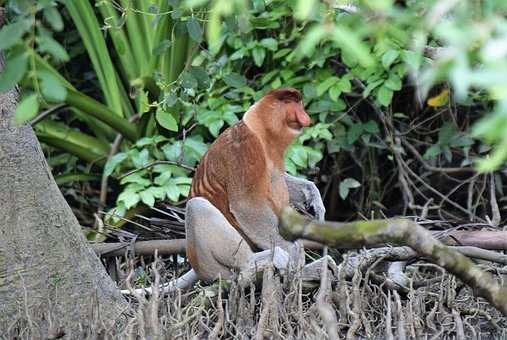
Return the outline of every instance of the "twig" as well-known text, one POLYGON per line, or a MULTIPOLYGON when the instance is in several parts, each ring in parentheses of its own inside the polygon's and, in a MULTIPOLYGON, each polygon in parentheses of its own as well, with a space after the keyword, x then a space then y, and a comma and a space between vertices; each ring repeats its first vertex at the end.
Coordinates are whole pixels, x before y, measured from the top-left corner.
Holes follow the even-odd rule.
POLYGON ((33 127, 35 125, 41 121, 48 116, 56 111, 61 108, 66 107, 66 104, 59 104, 49 108, 42 112, 31 120, 29 124, 33 127))
POLYGON ((178 162, 170 161, 162 161, 158 160, 160 161, 154 161, 144 166, 130 171, 126 173, 119 176, 118 179, 121 179, 134 173, 147 169, 156 165, 165 164, 174 165, 180 167, 184 169, 192 172, 195 171, 195 168, 182 164, 178 162))
POLYGON ((448 168, 440 167, 435 167, 428 164, 427 163, 420 154, 415 148, 414 146, 409 143, 409 142, 402 138, 401 137, 401 141, 403 145, 404 145, 410 150, 423 166, 425 168, 430 171, 439 172, 452 173, 469 172, 476 173, 475 169, 471 167, 448 168))
POLYGON ((493 172, 490 176, 490 199, 492 214, 492 218, 491 222, 493 226, 498 227, 501 221, 501 216, 498 205, 496 195, 495 179, 495 175, 493 172))
MULTIPOLYGON (((102 176, 101 185, 100 198, 101 208, 106 206, 107 195, 108 181, 109 176, 106 176, 105 171, 104 171, 102 176)), ((118 133, 112 145, 107 157, 106 164, 110 161, 113 156, 117 153, 120 147, 123 140, 123 134, 118 133)), ((138 113, 129 118, 129 123, 133 123, 141 117, 138 113)))

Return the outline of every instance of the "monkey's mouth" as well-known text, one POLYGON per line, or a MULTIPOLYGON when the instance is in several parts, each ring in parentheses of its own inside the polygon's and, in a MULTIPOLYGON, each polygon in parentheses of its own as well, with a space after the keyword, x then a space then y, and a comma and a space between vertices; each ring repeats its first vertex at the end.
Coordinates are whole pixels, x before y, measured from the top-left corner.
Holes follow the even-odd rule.
POLYGON ((288 126, 291 131, 296 134, 302 133, 301 132, 303 127, 300 123, 295 121, 290 121, 292 122, 288 122, 288 126))

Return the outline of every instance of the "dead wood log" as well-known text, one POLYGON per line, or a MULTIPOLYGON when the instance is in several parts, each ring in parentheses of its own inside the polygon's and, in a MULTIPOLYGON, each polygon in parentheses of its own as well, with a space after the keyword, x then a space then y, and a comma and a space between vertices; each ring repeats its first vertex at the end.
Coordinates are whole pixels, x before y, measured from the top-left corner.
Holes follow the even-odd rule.
POLYGON ((414 222, 406 219, 394 219, 363 221, 344 223, 310 221, 290 208, 286 208, 282 215, 281 234, 288 239, 305 238, 325 244, 332 248, 345 244, 356 247, 367 247, 373 244, 386 243, 409 246, 423 256, 454 274, 473 289, 476 295, 484 298, 505 315, 507 315, 507 287, 501 285, 488 273, 483 271, 465 256, 440 242, 428 231, 414 222))

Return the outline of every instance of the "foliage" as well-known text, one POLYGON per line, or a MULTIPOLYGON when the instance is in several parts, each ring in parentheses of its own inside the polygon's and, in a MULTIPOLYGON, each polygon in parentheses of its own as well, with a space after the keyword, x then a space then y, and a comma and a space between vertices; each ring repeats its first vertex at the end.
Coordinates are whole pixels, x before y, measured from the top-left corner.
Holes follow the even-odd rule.
MULTIPOLYGON (((52 153, 59 149, 80 158, 78 164, 93 164, 84 171, 97 178, 90 168, 112 177, 120 189, 115 202, 108 202, 120 216, 140 204, 151 206, 160 201, 177 202, 186 196, 191 174, 187 169, 195 165, 209 144, 226 128, 241 119, 241 114, 268 89, 284 86, 300 88, 313 123, 287 151, 286 168, 290 173, 305 176, 319 175, 323 182, 337 188, 337 194, 343 201, 352 193, 367 192, 371 202, 381 202, 385 191, 381 187, 387 180, 378 169, 401 167, 400 156, 407 156, 406 137, 416 140, 424 161, 433 166, 468 166, 493 148, 491 156, 478 163, 481 170, 491 170, 501 165, 507 154, 505 102, 507 97, 500 75, 505 73, 505 5, 499 0, 479 3, 449 1, 406 1, 400 4, 389 1, 355 1, 343 6, 341 1, 236 0, 100 1, 90 2, 9 0, 10 23, 0 31, 0 49, 7 51, 7 67, 0 79, 0 90, 4 90, 21 81, 23 93, 17 116, 18 121, 28 121, 38 113, 63 102, 66 106, 35 125, 38 136, 52 153), (115 155, 108 155, 118 132, 124 137, 115 155), (473 115, 460 119, 463 108, 473 108, 473 115), (428 50, 439 48, 439 56, 429 55, 428 50), (471 135, 467 129, 480 118, 471 135)), ((76 172, 76 168, 68 167, 61 176, 76 172)))

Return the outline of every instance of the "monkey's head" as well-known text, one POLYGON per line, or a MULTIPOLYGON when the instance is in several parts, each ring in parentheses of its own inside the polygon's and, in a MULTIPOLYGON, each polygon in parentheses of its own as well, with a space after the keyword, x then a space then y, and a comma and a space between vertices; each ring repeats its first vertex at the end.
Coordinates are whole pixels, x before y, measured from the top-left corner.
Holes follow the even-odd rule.
POLYGON ((293 88, 281 88, 270 91, 266 94, 249 110, 244 119, 250 127, 255 126, 258 130, 263 129, 271 138, 279 140, 288 145, 301 133, 303 128, 310 125, 311 121, 309 115, 305 112, 300 92, 293 88))

